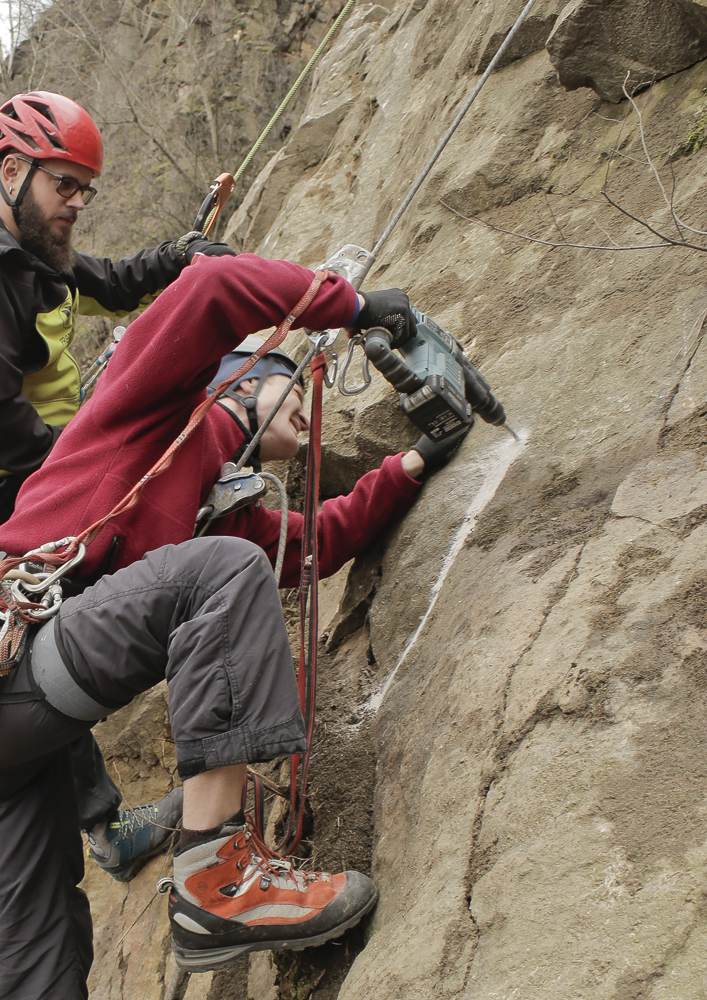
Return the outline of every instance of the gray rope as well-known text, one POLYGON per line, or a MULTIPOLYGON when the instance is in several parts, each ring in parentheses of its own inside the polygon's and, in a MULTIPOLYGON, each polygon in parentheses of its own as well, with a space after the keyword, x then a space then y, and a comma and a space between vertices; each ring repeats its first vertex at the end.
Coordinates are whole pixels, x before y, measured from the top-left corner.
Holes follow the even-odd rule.
POLYGON ((536 1, 529 0, 474 89, 434 151, 418 178, 414 182, 407 195, 373 249, 371 256, 375 259, 431 170, 498 63, 507 50, 512 40, 536 1))
POLYGON ((183 1000, 186 992, 191 974, 190 972, 181 968, 177 967, 174 973, 169 987, 165 996, 165 1000, 183 1000))
POLYGON ((288 527, 288 499, 285 487, 281 481, 271 473, 261 472, 260 474, 261 478, 273 483, 278 491, 280 499, 281 511, 281 521, 277 557, 274 571, 278 587, 279 587, 284 559, 288 527))

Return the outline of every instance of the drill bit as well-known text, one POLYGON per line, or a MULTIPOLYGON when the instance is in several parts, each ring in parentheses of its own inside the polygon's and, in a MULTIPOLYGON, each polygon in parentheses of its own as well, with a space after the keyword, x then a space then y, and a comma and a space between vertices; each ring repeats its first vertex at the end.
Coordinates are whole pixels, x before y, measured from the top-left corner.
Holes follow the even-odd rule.
POLYGON ((506 431, 510 434, 517 443, 521 443, 521 440, 518 434, 506 423, 502 425, 506 431))

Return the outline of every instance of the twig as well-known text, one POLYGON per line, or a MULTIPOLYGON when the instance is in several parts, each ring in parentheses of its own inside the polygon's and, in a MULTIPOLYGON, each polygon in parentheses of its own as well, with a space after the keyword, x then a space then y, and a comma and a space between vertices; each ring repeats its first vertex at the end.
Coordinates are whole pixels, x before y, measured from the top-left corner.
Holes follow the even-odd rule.
POLYGON ((630 70, 629 70, 622 86, 623 92, 637 115, 642 147, 650 168, 657 182, 666 205, 671 213, 672 218, 681 239, 685 239, 680 227, 680 222, 673 208, 671 200, 668 197, 658 171, 654 164, 648 151, 643 124, 642 113, 633 97, 628 91, 626 85, 630 77, 630 70))
POLYGON ((620 249, 619 245, 615 243, 615 242, 608 232, 605 230, 603 228, 595 218, 592 220, 597 227, 607 238, 610 242, 615 248, 620 249))
POLYGON ((255 771, 249 766, 247 768, 247 772, 259 778, 265 788, 272 792, 276 795, 288 800, 290 797, 290 790, 276 783, 271 779, 255 771))
MULTIPOLYGON (((617 146, 620 144, 623 133, 623 131, 629 116, 629 111, 628 108, 622 122, 617 139, 617 146)), ((611 160, 607 160, 607 164, 603 187, 605 188, 608 183, 610 167, 611 167, 611 160)))
POLYGON ((684 242, 683 228, 697 235, 707 236, 707 232, 696 229, 683 221, 677 214, 674 208, 674 198, 676 183, 673 165, 671 160, 671 170, 673 181, 673 185, 670 198, 668 197, 658 171, 647 149, 642 114, 635 101, 626 90, 625 81, 623 87, 623 91, 637 114, 642 144, 647 159, 647 163, 655 177, 664 200, 670 212, 682 241, 684 242))
POLYGON ((123 934, 115 947, 119 947, 138 921, 140 920, 154 900, 158 897, 158 893, 156 889, 155 891, 147 903, 123 934))
MULTIPOLYGON (((439 203, 465 221, 478 224, 488 229, 528 241, 553 248, 572 248, 611 251, 629 251, 664 248, 676 245, 675 241, 656 244, 647 244, 632 246, 620 246, 590 245, 565 242, 559 243, 543 240, 512 231, 496 226, 477 217, 467 217, 440 198, 439 203)), ((697 247, 697 249, 706 249, 697 247)))
POLYGON ((649 166, 648 162, 632 157, 615 147, 605 142, 592 133, 590 132, 585 132, 584 135, 591 135, 591 138, 598 143, 603 146, 611 153, 636 164, 644 166, 649 166))
POLYGON ((612 199, 606 191, 602 191, 602 195, 610 205, 648 230, 661 239, 666 241, 664 245, 679 247, 707 252, 707 247, 702 246, 685 241, 684 239, 676 240, 658 231, 645 220, 633 214, 612 199))
POLYGON ((326 968, 321 971, 319 975, 310 988, 306 996, 306 1000, 310 1000, 314 992, 320 984, 326 974, 326 968))
POLYGON ((543 192, 546 204, 547 207, 553 219, 553 221, 561 237, 562 237, 563 243, 568 243, 561 228, 557 220, 550 204, 547 196, 547 192, 543 192))

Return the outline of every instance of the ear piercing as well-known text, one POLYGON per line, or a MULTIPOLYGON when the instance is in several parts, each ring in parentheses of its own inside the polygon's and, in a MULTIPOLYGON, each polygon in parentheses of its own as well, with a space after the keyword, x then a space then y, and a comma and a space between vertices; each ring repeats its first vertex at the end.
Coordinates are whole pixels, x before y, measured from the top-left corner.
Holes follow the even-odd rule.
POLYGON ((9 193, 12 194, 14 190, 13 186, 11 184, 9 188, 9 193))

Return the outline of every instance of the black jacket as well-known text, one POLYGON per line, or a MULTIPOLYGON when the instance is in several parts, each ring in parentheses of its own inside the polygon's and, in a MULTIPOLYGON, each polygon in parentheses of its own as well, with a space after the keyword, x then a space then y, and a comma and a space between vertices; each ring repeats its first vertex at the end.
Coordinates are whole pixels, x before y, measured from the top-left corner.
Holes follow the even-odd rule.
POLYGON ((182 272, 172 242, 116 262, 77 253, 73 269, 60 275, 23 249, 0 222, 0 470, 24 479, 41 465, 61 431, 79 407, 80 375, 78 366, 68 349, 75 334, 76 314, 122 317, 149 303, 182 272))

